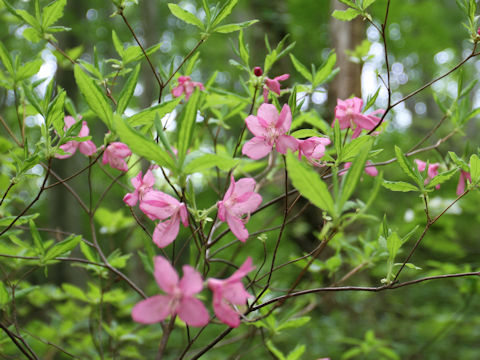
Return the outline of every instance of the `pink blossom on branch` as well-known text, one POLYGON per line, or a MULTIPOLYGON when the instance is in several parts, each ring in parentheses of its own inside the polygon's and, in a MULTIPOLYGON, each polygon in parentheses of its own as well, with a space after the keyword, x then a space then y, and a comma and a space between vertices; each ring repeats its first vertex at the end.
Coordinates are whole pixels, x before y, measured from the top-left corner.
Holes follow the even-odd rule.
POLYGON ((268 103, 268 96, 270 90, 278 95, 282 94, 281 93, 281 86, 280 81, 284 81, 288 79, 290 76, 289 74, 283 74, 272 79, 268 78, 269 77, 265 78, 265 85, 263 93, 265 103, 268 103))
POLYGON ((300 160, 303 156, 311 163, 318 166, 318 161, 324 156, 326 151, 325 147, 331 143, 330 139, 326 137, 311 137, 304 140, 298 140, 299 147, 299 151, 298 155, 300 160))
POLYGON ((465 191, 465 190, 466 180, 467 182, 467 179, 470 184, 472 181, 470 173, 465 171, 461 170, 459 180, 456 191, 456 195, 459 196, 465 191))
POLYGON ((128 166, 124 158, 130 157, 132 153, 130 149, 126 144, 119 142, 113 142, 108 145, 103 154, 102 162, 104 166, 108 163, 112 168, 117 169, 124 172, 128 171, 128 166))
POLYGON ((165 220, 158 223, 154 231, 152 239, 158 247, 163 248, 167 246, 174 241, 178 234, 180 226, 180 220, 184 226, 188 226, 188 213, 185 204, 170 196, 160 191, 151 190, 145 193, 144 193, 139 205, 141 210, 152 220, 165 220))
POLYGON ((338 119, 340 127, 343 130, 349 128, 353 129, 352 139, 356 138, 360 135, 362 130, 371 130, 380 122, 380 118, 373 115, 383 114, 384 110, 380 109, 373 112, 368 115, 362 114, 361 110, 363 106, 363 99, 355 97, 345 100, 337 99, 337 105, 335 109, 335 118, 338 119))
POLYGON ((183 277, 180 281, 175 270, 167 260, 160 256, 154 257, 154 274, 156 282, 167 295, 157 295, 141 301, 135 305, 132 311, 132 317, 134 321, 145 324, 151 324, 163 321, 166 317, 177 315, 188 325, 196 327, 200 327, 206 325, 209 321, 209 314, 202 302, 193 296, 203 289, 203 281, 201 275, 193 268, 187 265, 183 266, 183 277))
POLYGON ((254 192, 256 181, 252 178, 243 178, 236 182, 232 175, 230 185, 222 201, 217 202, 218 210, 218 216, 221 221, 226 221, 228 224, 232 232, 240 241, 245 242, 249 235, 248 231, 244 225, 248 220, 250 213, 256 210, 262 201, 262 197, 257 193, 254 192), (243 218, 244 215, 248 215, 246 219, 243 218))
MULTIPOLYGON (((431 163, 433 164, 429 164, 427 171, 427 179, 425 179, 425 185, 429 183, 434 177, 438 175, 438 171, 440 164, 438 163, 431 163)), ((418 159, 414 160, 417 166, 419 171, 421 172, 425 171, 427 163, 418 159)), ((437 190, 440 189, 440 184, 439 184, 435 187, 437 190)))
MULTIPOLYGON (((87 156, 93 155, 97 150, 95 144, 90 140, 82 142, 71 140, 60 146, 60 148, 67 154, 63 155, 58 154, 54 156, 59 159, 63 159, 71 157, 75 153, 77 149, 83 154, 87 156)), ((82 126, 78 135, 78 137, 84 137, 89 136, 89 129, 86 121, 82 121, 82 126)), ((65 124, 64 131, 66 131, 74 125, 76 121, 72 116, 66 116, 64 119, 65 124)))
POLYGON ((203 84, 199 82, 192 82, 190 76, 180 76, 178 79, 178 85, 174 88, 172 90, 172 95, 175 97, 179 97, 183 94, 185 94, 185 98, 187 101, 193 92, 195 87, 197 87, 201 90, 205 89, 203 84))
POLYGON ((253 133, 254 137, 244 144, 241 152, 252 159, 257 160, 267 156, 272 150, 274 145, 278 153, 286 154, 288 148, 295 152, 298 148, 298 140, 293 137, 285 134, 290 130, 292 119, 291 109, 286 103, 279 114, 275 106, 271 104, 264 103, 258 108, 257 116, 251 115, 246 118, 246 124, 249 130, 253 133))
POLYGON ((135 189, 133 193, 128 193, 124 196, 123 200, 127 205, 132 206, 136 206, 137 202, 142 200, 143 196, 149 191, 151 191, 154 184, 155 180, 154 176, 151 170, 149 168, 142 180, 142 172, 140 171, 136 177, 131 179, 131 182, 135 189))
POLYGON ((228 278, 223 280, 212 278, 208 279, 208 287, 213 291, 213 308, 215 313, 219 320, 233 328, 239 327, 240 322, 239 313, 233 309, 233 305, 245 305, 247 299, 252 296, 246 291, 241 281, 241 279, 254 269, 252 265, 252 260, 249 256, 246 261, 242 265, 233 275, 228 278))
MULTIPOLYGON (((364 170, 366 174, 372 177, 376 177, 378 175, 378 171, 376 167, 372 165, 372 162, 368 160, 365 165, 365 166, 364 170)), ((351 162, 348 162, 344 164, 344 167, 341 173, 339 173, 339 175, 343 175, 347 172, 345 171, 350 168, 352 164, 351 162)))

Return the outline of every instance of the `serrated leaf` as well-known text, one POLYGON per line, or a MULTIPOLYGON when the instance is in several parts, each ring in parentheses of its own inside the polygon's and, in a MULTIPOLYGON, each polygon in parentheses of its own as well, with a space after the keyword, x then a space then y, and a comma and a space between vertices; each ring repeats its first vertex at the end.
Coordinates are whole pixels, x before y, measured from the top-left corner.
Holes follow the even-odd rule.
POLYGON ((440 173, 433 178, 428 184, 427 188, 432 188, 448 180, 456 173, 458 169, 456 168, 440 173))
POLYGON ((161 118, 167 114, 173 111, 183 98, 176 98, 176 99, 156 105, 141 111, 138 113, 128 118, 129 124, 134 127, 141 125, 150 125, 154 123, 155 117, 157 114, 161 118))
POLYGON ((390 181, 384 180, 382 184, 382 186, 392 191, 403 192, 415 191, 419 191, 418 187, 412 184, 406 182, 398 181, 390 181))
POLYGON ((123 87, 121 92, 119 98, 116 111, 117 114, 122 115, 127 107, 129 102, 132 97, 134 93, 135 88, 137 84, 140 71, 141 67, 139 63, 131 73, 123 87))
POLYGON ((129 125, 128 121, 123 119, 119 116, 115 114, 115 130, 122 142, 128 145, 131 150, 138 155, 143 157, 148 160, 153 161, 158 165, 164 167, 174 170, 175 166, 174 160, 157 144, 152 140, 147 138, 142 134, 134 129, 129 125))
POLYGON ((365 135, 352 140, 351 142, 346 145, 343 149, 342 155, 339 161, 340 162, 349 162, 353 160, 358 154, 360 150, 371 138, 370 136, 365 135))
POLYGON ((34 247, 35 245, 35 250, 37 253, 42 255, 45 254, 45 250, 42 238, 41 237, 33 220, 29 220, 30 233, 31 233, 33 239, 34 247))
POLYGON ((455 152, 449 151, 449 155, 453 162, 463 170, 463 171, 468 172, 469 172, 469 165, 462 159, 457 156, 455 152))
POLYGON ((13 77, 14 77, 14 70, 12 62, 12 60, 9 53, 1 41, 0 44, 0 59, 8 73, 13 77))
POLYGON ((330 78, 334 72, 334 67, 336 63, 336 52, 332 51, 323 65, 316 73, 313 82, 313 87, 316 87, 320 85, 330 79, 330 78))
POLYGON ((22 36, 27 40, 33 43, 37 43, 42 40, 42 37, 40 32, 34 28, 30 27, 27 28, 22 31, 22 36))
POLYGON ((194 159, 188 163, 186 165, 182 172, 185 174, 189 174, 206 170, 217 166, 220 170, 227 171, 231 170, 234 167, 240 162, 240 159, 236 159, 226 156, 219 155, 215 154, 206 154, 194 159))
POLYGON ((242 30, 242 29, 250 26, 258 22, 258 20, 254 19, 255 20, 251 20, 239 23, 229 24, 220 26, 214 29, 214 32, 221 33, 229 33, 242 30))
POLYGON ((238 2, 238 0, 227 0, 226 4, 223 6, 213 22, 212 25, 213 28, 216 28, 220 23, 222 21, 229 15, 238 2))
POLYGON ((197 110, 199 106, 200 92, 197 88, 189 99, 180 121, 179 126, 177 144, 178 142, 178 158, 180 166, 181 167, 191 143, 193 136, 194 128, 197 115, 197 110))
POLYGON ((350 8, 346 10, 335 10, 332 14, 333 17, 339 20, 344 21, 350 21, 352 20, 361 14, 361 11, 356 10, 352 8, 350 8))
POLYGON ((43 262, 47 262, 47 261, 59 256, 67 253, 75 248, 81 240, 82 237, 79 235, 71 235, 66 239, 56 244, 52 248, 48 249, 45 255, 42 259, 43 262))
POLYGON ((47 112, 46 122, 47 128, 51 125, 53 125, 58 134, 63 135, 64 133, 64 115, 65 117, 64 109, 64 105, 66 97, 66 93, 63 89, 56 97, 50 105, 47 112))
POLYGON ((364 10, 374 3, 377 0, 363 0, 363 8, 364 10))
POLYGON ((174 16, 187 23, 195 26, 202 30, 204 30, 204 26, 201 20, 199 19, 193 14, 183 9, 179 6, 173 3, 169 3, 168 6, 171 12, 174 16))
POLYGON ((366 105, 365 106, 363 110, 364 113, 371 107, 374 105, 377 98, 379 94, 381 87, 379 87, 373 96, 368 96, 366 105))
POLYGON ((42 17, 43 26, 42 26, 44 30, 46 30, 63 16, 63 12, 66 5, 66 0, 58 0, 54 2, 43 8, 42 17))
POLYGON ((124 57, 124 48, 123 44, 120 40, 115 30, 112 30, 112 38, 114 47, 118 55, 122 58, 124 57))
POLYGON ((87 75, 78 65, 75 65, 74 70, 74 74, 76 82, 79 88, 87 103, 93 112, 106 124, 110 130, 112 126, 113 117, 113 113, 106 96, 103 92, 94 81, 94 80, 87 75))
POLYGON ((470 158, 470 173, 472 181, 473 184, 477 184, 480 180, 480 160, 476 154, 473 154, 470 158))
POLYGON ((326 184, 314 170, 300 162, 294 154, 288 152, 287 157, 287 165, 288 175, 291 180, 293 185, 300 193, 303 196, 307 199, 314 205, 323 210, 327 211, 331 215, 335 215, 335 210, 333 200, 326 184))
POLYGON ((249 53, 244 41, 243 31, 241 30, 240 29, 238 43, 239 53, 241 58, 245 65, 249 66, 249 53))
POLYGON ((31 14, 24 10, 16 10, 16 12, 25 22, 39 31, 42 31, 42 29, 40 24, 35 17, 31 15, 31 14))
POLYGON ((414 167, 412 163, 406 158, 401 149, 397 146, 395 146, 395 151, 397 159, 397 161, 399 164, 404 173, 405 174, 413 180, 422 188, 423 188, 423 179, 419 176, 417 174, 414 170, 414 167))
POLYGON ((93 251, 85 242, 81 242, 80 244, 80 248, 82 252, 86 259, 92 262, 97 262, 97 257, 95 253, 93 251))
POLYGON ((15 81, 18 82, 31 77, 37 74, 39 70, 43 63, 42 59, 39 59, 26 63, 18 68, 15 75, 15 81))
POLYGON ((308 81, 313 83, 313 79, 312 75, 308 70, 293 54, 289 54, 289 55, 291 59, 292 63, 297 71, 308 81))

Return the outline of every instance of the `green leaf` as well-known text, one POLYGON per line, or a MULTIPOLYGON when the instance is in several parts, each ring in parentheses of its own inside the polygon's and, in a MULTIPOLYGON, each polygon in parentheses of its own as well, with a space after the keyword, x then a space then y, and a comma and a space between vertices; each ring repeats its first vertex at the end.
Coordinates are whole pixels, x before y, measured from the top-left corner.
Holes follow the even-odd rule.
POLYGON ((116 113, 122 115, 127 107, 129 102, 133 95, 135 88, 137 84, 141 66, 139 63, 132 72, 124 85, 120 94, 117 106, 116 113))
POLYGON ((67 295, 72 298, 86 302, 90 302, 89 298, 85 295, 84 291, 78 287, 71 284, 65 283, 63 285, 62 283, 62 288, 67 295))
POLYGON ((46 121, 47 129, 51 125, 53 125, 58 134, 63 135, 64 133, 64 117, 65 115, 64 110, 64 106, 66 97, 66 93, 63 89, 56 97, 50 105, 47 112, 46 121))
POLYGON ((333 17, 339 20, 344 21, 350 21, 357 17, 357 16, 361 14, 361 11, 356 10, 352 8, 343 11, 339 10, 335 10, 332 14, 333 17))
POLYGON ((42 35, 39 31, 34 28, 30 27, 27 28, 22 31, 22 36, 27 40, 33 43, 37 43, 42 40, 42 35))
POLYGON ((338 165, 341 161, 339 160, 343 157, 342 153, 343 149, 341 137, 340 123, 338 119, 335 119, 334 122, 334 141, 333 141, 337 155, 337 163, 338 165))
POLYGON ((308 70, 293 54, 289 54, 289 55, 291 59, 292 63, 297 71, 308 81, 311 82, 313 82, 313 77, 311 73, 308 70))
POLYGON ((292 319, 289 319, 280 323, 281 324, 277 327, 276 327, 275 331, 281 331, 287 329, 293 328, 297 328, 301 327, 306 324, 311 320, 311 316, 305 316, 301 317, 292 319))
POLYGON ((457 172, 458 168, 454 168, 445 172, 440 173, 433 178, 428 184, 427 188, 433 188, 438 185, 448 180, 457 172))
POLYGON ((300 162, 294 154, 288 152, 287 157, 287 163, 288 175, 290 178, 294 187, 307 199, 314 205, 321 209, 325 210, 333 216, 335 213, 333 200, 326 184, 314 170, 300 162))
POLYGON ((1 41, 0 44, 0 59, 8 73, 13 77, 14 77, 14 70, 12 62, 12 60, 8 51, 5 47, 1 41))
POLYGON ((367 99, 367 103, 364 108, 363 110, 364 114, 368 109, 374 105, 377 98, 379 94, 381 87, 379 87, 373 96, 371 96, 369 95, 367 99))
POLYGON ((472 181, 473 184, 477 184, 480 180, 480 160, 476 154, 473 154, 470 158, 470 173, 472 181))
POLYGON ((18 68, 15 75, 15 82, 18 82, 31 77, 37 74, 39 70, 43 63, 42 59, 39 59, 26 63, 18 68))
POLYGON ((234 167, 240 163, 240 159, 235 159, 228 156, 213 154, 205 154, 187 163, 183 170, 183 174, 189 174, 206 170, 217 166, 220 170, 227 171, 231 170, 234 167))
POLYGON ((311 129, 301 129, 291 133, 291 137, 292 136, 298 139, 298 138, 315 137, 322 137, 322 133, 321 135, 318 131, 311 129))
POLYGON ((42 259, 43 262, 54 259, 54 258, 67 253, 75 248, 81 240, 82 237, 79 235, 70 235, 68 238, 56 244, 47 251, 45 255, 42 259))
POLYGON ((423 180, 419 174, 418 174, 414 171, 414 167, 410 160, 406 158, 401 149, 397 146, 395 146, 395 151, 398 163, 405 174, 408 176, 418 184, 420 188, 423 188, 423 180))
POLYGON ((116 51, 121 58, 125 58, 124 57, 125 52, 123 44, 120 40, 115 30, 112 30, 112 38, 114 47, 116 51))
POLYGON ((97 257, 95 253, 92 250, 85 242, 81 242, 80 244, 80 248, 86 259, 92 262, 97 262, 97 257))
POLYGON ((200 92, 197 88, 189 99, 180 122, 179 124, 178 137, 178 156, 180 167, 182 166, 184 160, 189 147, 190 147, 193 136, 194 128, 195 123, 197 115, 197 110, 199 106, 200 92))
POLYGON ((373 143, 373 138, 369 136, 369 141, 366 142, 363 147, 359 148, 358 154, 353 161, 351 166, 343 177, 340 189, 339 199, 337 203, 337 209, 341 210, 346 201, 349 200, 354 191, 359 180, 364 170, 366 161, 368 157, 370 149, 373 143))
POLYGON ((219 23, 225 19, 232 11, 233 9, 236 5, 238 1, 239 0, 227 0, 226 4, 223 6, 213 22, 212 25, 213 28, 216 28, 219 23))
POLYGON ((349 162, 353 160, 358 154, 361 148, 363 148, 367 142, 369 142, 371 138, 371 137, 366 135, 357 138, 353 140, 344 147, 341 158, 339 161, 342 162, 349 162))
POLYGON ((302 344, 298 345, 287 355, 287 356, 286 360, 297 360, 301 358, 306 349, 306 346, 302 344))
POLYGON ((181 97, 170 101, 159 104, 141 111, 138 113, 128 118, 128 121, 131 126, 148 125, 152 125, 154 122, 156 114, 160 119, 168 113, 172 112, 182 99, 181 97))
POLYGON ((2 306, 8 303, 10 298, 9 294, 5 286, 3 281, 0 281, 0 306, 2 306))
POLYGON ((460 167, 463 171, 468 172, 469 172, 469 165, 462 159, 457 156, 455 152, 449 151, 449 155, 455 164, 460 167))
POLYGON ((35 17, 34 18, 31 14, 24 10, 16 10, 16 13, 28 24, 34 28, 39 31, 42 31, 41 25, 40 24, 35 17))
POLYGON ((239 52, 240 56, 243 61, 245 65, 249 66, 249 54, 247 46, 245 44, 244 40, 243 31, 241 30, 240 29, 239 34, 238 44, 239 52))
POLYGON ((115 115, 115 130, 122 142, 128 145, 131 150, 138 155, 143 157, 150 161, 154 161, 157 165, 174 170, 175 166, 174 160, 152 140, 147 138, 142 134, 131 127, 127 120, 122 119, 119 115, 115 115))
POLYGON ((363 0, 363 10, 364 10, 374 3, 377 0, 363 0))
POLYGON ((418 187, 412 184, 406 182, 398 181, 390 181, 384 180, 382 184, 384 187, 390 190, 400 192, 419 191, 418 187))
POLYGON ((29 220, 29 224, 30 230, 35 248, 36 253, 41 255, 45 254, 45 250, 42 238, 41 237, 33 220, 29 220))
POLYGON ((242 29, 250 26, 258 22, 258 20, 254 19, 255 20, 251 20, 239 23, 229 24, 220 26, 214 29, 214 32, 221 33, 229 33, 242 30, 242 29))
POLYGON ((52 25, 63 16, 63 12, 66 5, 66 0, 58 0, 54 2, 43 8, 42 17, 43 22, 42 26, 44 30, 45 30, 52 25))
POLYGON ((174 16, 187 23, 195 26, 202 30, 204 30, 204 26, 201 20, 199 19, 193 14, 183 9, 179 6, 173 3, 169 3, 168 6, 171 12, 174 16))
POLYGON ((266 345, 269 351, 279 360, 286 360, 286 359, 282 352, 277 348, 276 348, 271 340, 266 341, 266 345))
POLYGON ((74 74, 76 82, 79 88, 87 103, 94 113, 106 124, 109 129, 112 127, 113 113, 106 96, 102 90, 98 86, 93 79, 88 76, 78 65, 75 65, 74 70, 74 74))
POLYGON ((313 85, 312 86, 316 88, 318 86, 330 79, 332 75, 334 72, 334 67, 336 63, 336 52, 332 51, 323 65, 316 73, 313 81, 313 85))

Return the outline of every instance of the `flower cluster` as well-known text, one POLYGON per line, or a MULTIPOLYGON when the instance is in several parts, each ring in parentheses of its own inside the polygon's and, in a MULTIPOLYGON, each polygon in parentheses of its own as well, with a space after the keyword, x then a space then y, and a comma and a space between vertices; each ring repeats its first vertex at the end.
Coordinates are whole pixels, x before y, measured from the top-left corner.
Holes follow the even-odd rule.
MULTIPOLYGON (((158 285, 166 295, 155 295, 137 303, 132 310, 132 317, 134 321, 145 324, 151 324, 162 321, 169 316, 178 315, 187 325, 198 327, 207 325, 209 321, 209 314, 203 303, 194 296, 203 290, 203 281, 199 272, 187 265, 183 266, 183 278, 179 279, 178 274, 168 260, 158 255, 154 260, 154 276, 158 285)), ((250 256, 239 269, 230 277, 224 280, 211 278, 206 282, 213 293, 213 309, 219 320, 231 327, 238 327, 240 323, 239 312, 232 306, 245 304, 247 299, 252 296, 244 289, 241 279, 254 269, 250 256)))
POLYGON ((185 99, 188 100, 194 91, 195 87, 200 88, 198 89, 203 90, 205 89, 203 84, 199 82, 192 82, 190 76, 180 76, 178 79, 178 85, 174 88, 172 90, 172 95, 175 97, 179 97, 183 94, 185 94, 185 99))

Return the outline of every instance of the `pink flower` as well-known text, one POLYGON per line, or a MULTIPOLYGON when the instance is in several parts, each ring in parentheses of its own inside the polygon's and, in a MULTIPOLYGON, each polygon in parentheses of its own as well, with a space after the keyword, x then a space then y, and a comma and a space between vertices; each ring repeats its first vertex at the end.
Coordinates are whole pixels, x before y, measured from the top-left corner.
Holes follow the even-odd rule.
MULTIPOLYGON (((438 176, 438 169, 440 165, 439 163, 431 163, 433 164, 429 164, 427 172, 427 178, 424 183, 425 185, 429 183, 437 174, 438 176)), ((425 171, 427 163, 418 159, 416 159, 414 160, 417 165, 419 171, 421 172, 425 171)), ((437 190, 440 189, 440 184, 439 184, 435 187, 437 190)))
POLYGON ((151 191, 154 184, 155 180, 153 173, 149 170, 148 170, 142 180, 142 172, 140 171, 136 177, 131 179, 131 182, 135 189, 133 193, 128 193, 124 196, 123 200, 127 205, 131 206, 135 206, 139 200, 141 201, 143 197, 147 192, 151 191))
POLYGON ((158 247, 163 248, 173 242, 178 234, 181 220, 184 226, 188 226, 188 213, 185 204, 180 202, 171 196, 159 191, 153 190, 143 193, 143 197, 140 202, 140 209, 152 220, 167 220, 162 222, 159 222, 154 231, 152 239, 158 247))
POLYGON ((185 98, 187 101, 193 92, 195 87, 197 87, 201 90, 205 89, 203 84, 199 82, 192 82, 190 76, 180 76, 178 79, 178 86, 173 89, 172 93, 174 97, 178 97, 182 95, 183 92, 185 94, 185 98))
MULTIPOLYGON (((378 175, 378 171, 375 166, 371 165, 373 163, 372 162, 368 160, 366 163, 364 170, 366 174, 370 176, 375 177, 378 175)), ((344 164, 344 168, 340 174, 339 172, 339 175, 343 175, 347 172, 345 171, 350 168, 352 164, 351 162, 348 162, 344 164)))
POLYGON ((268 103, 268 98, 269 90, 277 94, 279 96, 281 92, 281 88, 280 81, 284 81, 288 79, 290 76, 289 74, 284 74, 279 76, 278 76, 273 79, 268 78, 265 78, 265 86, 263 91, 264 101, 266 103, 268 103))
POLYGON ((352 139, 357 138, 363 129, 368 130, 372 130, 378 123, 381 119, 373 115, 384 113, 384 110, 380 109, 375 111, 368 115, 361 114, 361 110, 363 105, 363 99, 355 97, 345 100, 337 99, 337 105, 335 109, 335 118, 339 120, 340 129, 350 128, 353 130, 352 139))
POLYGON ((279 153, 286 154, 288 147, 294 152, 298 149, 298 141, 291 136, 286 135, 290 128, 292 120, 291 109, 286 103, 279 114, 275 106, 270 104, 263 103, 258 109, 257 116, 251 115, 246 118, 246 125, 253 134, 255 136, 243 145, 242 153, 255 160, 260 159, 264 157, 271 152, 274 145, 279 153))
POLYGON ((222 201, 217 202, 218 210, 218 216, 221 221, 227 222, 232 232, 240 241, 245 242, 249 235, 248 231, 244 225, 248 220, 250 213, 256 210, 262 201, 262 197, 257 193, 254 192, 256 181, 252 178, 242 178, 236 183, 232 175, 230 185, 222 201), (245 214, 247 215, 247 219, 242 219, 245 214))
POLYGON ((470 173, 465 171, 461 170, 459 180, 456 191, 457 196, 460 196, 465 190, 466 181, 468 180, 471 184, 472 181, 470 173))
POLYGON ((193 296, 203 289, 203 283, 201 275, 193 268, 187 265, 183 266, 183 277, 180 281, 175 270, 167 260, 160 256, 154 257, 154 274, 156 282, 167 295, 157 295, 141 301, 135 305, 132 311, 132 317, 134 321, 145 324, 152 324, 162 321, 168 316, 178 315, 187 325, 198 327, 206 325, 209 321, 209 314, 202 302, 193 296))
POLYGON ((109 144, 105 150, 103 156, 102 161, 103 165, 109 163, 110 166, 121 171, 128 171, 128 166, 124 159, 131 156, 132 152, 126 144, 119 142, 114 142, 109 144))
POLYGON ((330 139, 326 137, 311 137, 304 140, 298 140, 299 147, 299 151, 298 155, 300 160, 302 157, 302 155, 306 157, 309 162, 315 165, 318 165, 318 161, 324 156, 325 152, 325 147, 331 143, 330 139))
MULTIPOLYGON (((87 156, 93 155, 97 150, 95 144, 90 140, 82 142, 71 140, 60 146, 60 148, 67 154, 63 155, 56 154, 55 157, 59 159, 63 159, 71 157, 75 153, 78 148, 81 153, 87 156)), ((78 135, 78 137, 84 137, 89 136, 89 129, 86 121, 82 121, 82 126, 78 135)), ((64 130, 66 131, 75 124, 76 120, 71 116, 66 116, 64 119, 65 125, 64 130)))
POLYGON ((212 278, 208 279, 208 287, 213 291, 213 305, 214 311, 219 320, 233 328, 239 327, 240 322, 239 313, 232 308, 232 305, 245 305, 247 298, 252 297, 244 288, 241 279, 254 269, 252 265, 252 260, 249 256, 246 261, 242 265, 233 275, 228 278, 223 280, 212 278))

